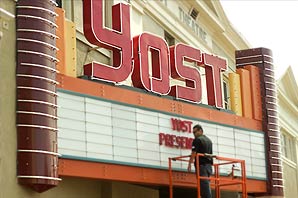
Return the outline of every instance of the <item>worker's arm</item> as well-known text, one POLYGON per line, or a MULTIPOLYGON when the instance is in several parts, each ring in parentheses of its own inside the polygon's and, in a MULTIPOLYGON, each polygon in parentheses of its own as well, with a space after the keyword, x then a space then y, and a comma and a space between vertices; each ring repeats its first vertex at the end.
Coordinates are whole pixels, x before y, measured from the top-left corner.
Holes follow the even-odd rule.
POLYGON ((191 165, 192 165, 194 160, 196 156, 196 152, 194 151, 192 151, 192 152, 189 159, 188 168, 189 173, 191 170, 191 165))

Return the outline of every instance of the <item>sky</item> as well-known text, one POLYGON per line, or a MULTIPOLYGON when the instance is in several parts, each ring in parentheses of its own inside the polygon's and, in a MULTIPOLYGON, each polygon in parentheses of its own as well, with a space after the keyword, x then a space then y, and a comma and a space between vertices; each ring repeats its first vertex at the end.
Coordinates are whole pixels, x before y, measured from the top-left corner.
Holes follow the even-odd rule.
POLYGON ((241 33, 244 38, 250 43, 253 48, 260 47, 265 47, 271 49, 273 52, 273 57, 276 71, 275 74, 276 79, 280 78, 289 66, 292 67, 295 78, 298 83, 298 0, 274 0, 276 1, 268 0, 221 0, 221 3, 229 20, 237 31, 241 33))

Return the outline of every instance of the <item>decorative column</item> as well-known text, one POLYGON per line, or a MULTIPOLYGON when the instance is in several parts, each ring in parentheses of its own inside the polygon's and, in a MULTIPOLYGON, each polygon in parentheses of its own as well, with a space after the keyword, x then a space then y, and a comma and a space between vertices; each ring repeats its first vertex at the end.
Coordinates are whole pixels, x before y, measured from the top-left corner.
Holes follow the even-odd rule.
POLYGON ((17 175, 19 183, 30 187, 38 192, 42 192, 58 185, 59 181, 57 168, 58 163, 57 142, 57 112, 56 73, 57 75, 56 65, 58 61, 56 58, 56 29, 55 18, 57 14, 55 12, 56 2, 52 0, 18 0, 17 5, 17 88, 17 113, 18 153, 17 175))
POLYGON ((242 50, 236 51, 236 64, 237 68, 241 68, 247 65, 254 65, 258 67, 260 74, 262 105, 262 116, 263 130, 265 133, 265 139, 267 162, 267 174, 268 178, 267 183, 267 189, 268 195, 273 196, 284 196, 284 191, 282 169, 280 138, 280 134, 278 122, 277 101, 277 93, 276 84, 274 76, 274 67, 273 62, 272 53, 270 49, 262 48, 257 48, 253 49, 242 50))

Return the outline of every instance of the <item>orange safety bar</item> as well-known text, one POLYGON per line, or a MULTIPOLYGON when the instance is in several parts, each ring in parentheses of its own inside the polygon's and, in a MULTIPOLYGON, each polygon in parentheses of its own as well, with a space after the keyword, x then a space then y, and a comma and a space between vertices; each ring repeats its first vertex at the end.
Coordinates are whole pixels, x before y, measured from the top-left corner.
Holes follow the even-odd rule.
MULTIPOLYGON (((241 185, 242 191, 242 198, 247 198, 246 178, 245 161, 245 160, 236 159, 217 156, 208 154, 204 154, 198 153, 196 156, 196 161, 199 163, 196 163, 196 167, 197 187, 197 198, 200 198, 200 179, 204 179, 212 181, 214 181, 214 183, 216 198, 220 198, 220 187, 224 186, 233 185, 241 185), (214 168, 214 175, 210 177, 206 177, 200 176, 199 156, 207 156, 212 157, 218 160, 219 162, 213 164, 214 168), (227 178, 220 177, 219 166, 225 165, 229 165, 227 164, 240 164, 241 166, 241 175, 238 179, 234 177, 234 170, 232 167, 232 177, 227 179, 227 178)), ((169 158, 169 190, 170 198, 173 198, 173 180, 172 161, 182 161, 189 162, 184 158, 188 158, 191 156, 189 155, 185 156, 181 156, 177 157, 169 158)))

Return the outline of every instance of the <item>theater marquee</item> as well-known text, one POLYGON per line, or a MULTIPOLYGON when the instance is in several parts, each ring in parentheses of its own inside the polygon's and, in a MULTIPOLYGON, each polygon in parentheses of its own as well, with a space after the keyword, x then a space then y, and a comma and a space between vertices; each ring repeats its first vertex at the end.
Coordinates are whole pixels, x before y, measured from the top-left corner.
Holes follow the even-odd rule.
MULTIPOLYGON (((63 17, 64 10, 56 7, 54 1, 31 1, 19 0, 17 8, 17 30, 17 98, 18 168, 17 175, 19 183, 30 187, 41 193, 57 185, 61 180, 60 176, 83 177, 140 183, 148 185, 168 185, 166 178, 168 166, 168 158, 189 154, 193 137, 192 128, 197 123, 202 125, 205 133, 213 142, 213 153, 220 156, 244 159, 246 164, 246 175, 253 184, 261 184, 263 187, 248 185, 251 193, 266 193, 272 195, 283 195, 283 182, 280 152, 278 117, 276 107, 277 100, 272 56, 270 49, 260 48, 236 51, 236 71, 229 74, 231 89, 231 106, 235 107, 234 113, 223 111, 222 80, 221 75, 227 68, 226 60, 185 44, 168 45, 163 38, 149 33, 143 33, 131 38, 130 15, 130 6, 121 3, 112 7, 112 28, 107 28, 103 23, 103 0, 83 0, 84 33, 88 41, 93 44, 111 51, 112 66, 94 61, 84 66, 84 73, 90 80, 78 78, 73 70, 76 66, 75 60, 76 29, 74 24, 63 17), (129 178, 124 174, 115 174, 114 170, 129 170, 139 178, 129 178), (130 78, 134 87, 114 86, 130 78), (198 105, 207 91, 208 105, 198 105), (65 53, 71 53, 71 64, 65 62, 65 53), (181 85, 172 83, 172 81, 182 81, 181 85), (173 97, 160 97, 166 94, 173 97), (265 180, 268 187, 265 191, 265 180), (191 68, 186 62, 193 64, 191 68), (55 24, 56 17, 59 25, 55 24), (204 71, 204 76, 199 71, 204 71), (206 83, 201 81, 206 78, 206 83)), ((172 165, 185 177, 176 177, 177 181, 184 182, 191 178, 192 173, 186 173, 186 164, 176 162, 172 165)), ((231 167, 224 167, 219 173, 227 174, 231 167)), ((192 183, 180 185, 194 188, 196 181, 192 183)))

